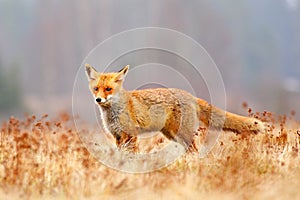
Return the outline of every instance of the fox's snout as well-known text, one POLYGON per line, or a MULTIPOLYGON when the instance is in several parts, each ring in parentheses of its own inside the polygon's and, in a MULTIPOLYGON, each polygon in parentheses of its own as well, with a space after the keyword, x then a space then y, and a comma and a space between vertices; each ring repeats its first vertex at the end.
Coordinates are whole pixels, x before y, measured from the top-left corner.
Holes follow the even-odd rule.
POLYGON ((96 98, 96 102, 99 103, 101 103, 102 99, 100 98, 96 98))
POLYGON ((108 100, 107 99, 98 97, 95 99, 96 103, 97 104, 104 103, 108 100))
POLYGON ((100 97, 96 97, 95 102, 96 100, 96 104, 102 104, 107 102, 111 97, 111 95, 108 95, 107 98, 100 97))

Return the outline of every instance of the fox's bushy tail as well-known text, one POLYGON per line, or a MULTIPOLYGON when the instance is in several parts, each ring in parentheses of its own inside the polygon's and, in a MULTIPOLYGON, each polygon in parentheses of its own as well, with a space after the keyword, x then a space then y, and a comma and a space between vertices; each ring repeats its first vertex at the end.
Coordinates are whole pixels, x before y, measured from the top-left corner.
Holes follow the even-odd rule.
POLYGON ((254 118, 246 117, 224 111, 218 108, 213 106, 207 102, 201 99, 198 99, 198 115, 200 120, 209 128, 217 129, 227 131, 231 131, 237 133, 249 132, 252 133, 264 133, 265 131, 265 124, 259 120, 254 118))

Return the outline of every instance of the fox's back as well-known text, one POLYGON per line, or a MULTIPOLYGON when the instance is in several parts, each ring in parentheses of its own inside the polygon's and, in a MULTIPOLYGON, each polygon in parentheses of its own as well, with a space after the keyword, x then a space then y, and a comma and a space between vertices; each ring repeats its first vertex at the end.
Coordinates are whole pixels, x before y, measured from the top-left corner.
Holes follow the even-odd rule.
POLYGON ((185 104, 192 103, 196 103, 196 98, 192 95, 186 91, 174 88, 158 88, 154 89, 148 89, 140 90, 128 91, 129 94, 131 98, 131 100, 136 101, 142 104, 149 106, 160 105, 173 107, 175 105, 179 105, 184 106, 185 104))

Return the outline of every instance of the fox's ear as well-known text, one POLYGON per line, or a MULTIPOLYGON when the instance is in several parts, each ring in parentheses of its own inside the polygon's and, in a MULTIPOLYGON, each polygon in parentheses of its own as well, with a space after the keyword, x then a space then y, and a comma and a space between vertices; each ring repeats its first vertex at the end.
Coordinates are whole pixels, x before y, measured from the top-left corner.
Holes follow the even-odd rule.
POLYGON ((96 79, 98 72, 89 64, 85 64, 86 74, 89 81, 94 80, 96 79))
POLYGON ((129 70, 129 65, 126 66, 118 72, 118 73, 115 78, 116 83, 118 81, 123 81, 127 74, 129 70))

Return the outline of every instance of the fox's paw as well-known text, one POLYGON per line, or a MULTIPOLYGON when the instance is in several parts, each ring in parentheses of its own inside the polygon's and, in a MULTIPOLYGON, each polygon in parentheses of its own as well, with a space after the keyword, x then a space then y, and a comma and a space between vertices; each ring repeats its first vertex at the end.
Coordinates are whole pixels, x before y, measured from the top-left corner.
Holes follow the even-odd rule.
POLYGON ((137 137, 135 136, 131 136, 125 133, 121 133, 123 134, 117 136, 116 139, 116 143, 118 148, 122 151, 134 152, 138 152, 137 139, 137 137))

